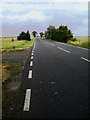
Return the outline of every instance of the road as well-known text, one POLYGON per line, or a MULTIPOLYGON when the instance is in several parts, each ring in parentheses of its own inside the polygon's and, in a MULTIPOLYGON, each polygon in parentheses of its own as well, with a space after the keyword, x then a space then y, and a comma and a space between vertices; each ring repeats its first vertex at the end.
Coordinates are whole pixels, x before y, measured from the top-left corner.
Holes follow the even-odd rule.
POLYGON ((39 39, 41 38, 36 38, 34 46, 31 50, 28 56, 28 58, 23 71, 23 75, 22 77, 23 79, 20 91, 20 95, 18 100, 18 104, 16 108, 15 115, 16 118, 87 118, 88 116, 88 64, 90 63, 90 59, 88 56, 88 50, 83 48, 76 47, 69 45, 59 43, 51 41, 45 40, 39 39))

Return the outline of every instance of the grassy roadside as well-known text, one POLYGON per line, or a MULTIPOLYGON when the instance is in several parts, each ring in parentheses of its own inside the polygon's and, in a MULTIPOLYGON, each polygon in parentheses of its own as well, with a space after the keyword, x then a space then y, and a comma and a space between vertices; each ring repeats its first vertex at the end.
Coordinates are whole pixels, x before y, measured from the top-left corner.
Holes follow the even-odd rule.
POLYGON ((13 42, 13 38, 0 38, 0 43, 2 43, 2 46, 0 46, 0 51, 2 51, 2 100, 3 118, 7 118, 12 116, 12 112, 14 111, 10 110, 15 106, 17 99, 18 93, 22 78, 22 71, 25 59, 26 59, 27 53, 31 50, 28 48, 32 47, 33 44, 35 40, 35 38, 32 38, 31 41, 22 40, 18 41, 15 37, 13 42))
MULTIPOLYGON (((76 38, 76 42, 75 40, 74 42, 69 40, 67 43, 63 43, 66 44, 67 44, 81 47, 90 49, 90 37, 73 37, 76 38)), ((59 41, 54 40, 50 40, 53 41, 57 42, 59 41)), ((44 39, 45 39, 45 37, 41 38, 44 39)), ((46 39, 49 40, 51 39, 46 39)), ((61 43, 62 43, 62 42, 58 42, 61 43)))
POLYGON ((10 63, 9 61, 3 61, 2 64, 2 80, 3 84, 5 81, 9 81, 12 77, 13 76, 18 75, 16 74, 20 73, 21 69, 20 71, 20 67, 23 67, 19 64, 10 63))
MULTIPOLYGON (((11 106, 9 105, 12 103, 11 99, 12 98, 7 95, 9 93, 6 91, 10 90, 8 88, 8 85, 11 83, 12 84, 14 80, 16 84, 17 75, 18 77, 21 71, 21 69, 19 69, 23 66, 17 63, 11 63, 11 62, 7 60, 8 61, 3 61, 2 64, 2 84, 3 82, 2 87, 2 108, 3 112, 2 110, 3 116, 2 114, 3 118, 7 118, 11 116, 12 116, 12 111, 9 111, 11 106)), ((13 87, 14 90, 14 88, 12 85, 10 89, 13 87)))
POLYGON ((17 40, 17 38, 0 38, 0 44, 2 41, 2 46, 1 47, 3 48, 0 48, 1 51, 5 51, 16 50, 21 49, 30 48, 33 44, 35 40, 35 38, 32 38, 31 41, 23 40, 17 40))
POLYGON ((81 47, 90 49, 90 37, 75 37, 76 39, 76 41, 72 42, 74 41, 68 41, 67 44, 73 45, 81 47))
MULTIPOLYGON (((2 50, 0 47, 0 49, 3 53, 5 50, 5 52, 13 50, 20 50, 32 47, 33 44, 35 40, 35 38, 32 38, 31 41, 22 40, 18 40, 15 38, 0 38, 0 42, 2 42, 2 50)), ((10 78, 10 75, 14 73, 14 74, 18 72, 17 67, 20 68, 20 66, 16 65, 14 67, 7 61, 2 61, 2 74, 3 78, 2 76, 2 82, 6 81, 5 80, 10 78)), ((11 55, 7 56, 10 57, 10 56, 11 55)))

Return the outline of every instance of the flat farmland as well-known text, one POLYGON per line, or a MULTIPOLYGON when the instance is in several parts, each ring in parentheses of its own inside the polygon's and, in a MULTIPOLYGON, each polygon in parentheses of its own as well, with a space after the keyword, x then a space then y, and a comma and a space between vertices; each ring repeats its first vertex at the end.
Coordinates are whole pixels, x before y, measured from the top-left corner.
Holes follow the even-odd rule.
POLYGON ((14 50, 21 49, 30 48, 33 44, 35 39, 33 38, 32 37, 31 41, 23 40, 17 40, 17 38, 0 38, 0 43, 2 43, 2 46, 1 44, 0 49, 2 49, 2 51, 5 50, 14 50))

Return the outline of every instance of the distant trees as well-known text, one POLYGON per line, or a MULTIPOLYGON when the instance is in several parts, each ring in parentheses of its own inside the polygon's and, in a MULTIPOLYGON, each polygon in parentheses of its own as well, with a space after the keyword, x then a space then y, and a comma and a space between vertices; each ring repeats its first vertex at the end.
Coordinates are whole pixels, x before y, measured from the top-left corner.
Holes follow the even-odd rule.
POLYGON ((36 31, 33 31, 32 34, 35 38, 37 33, 36 31))
POLYGON ((56 29, 55 27, 50 25, 47 29, 47 31, 45 31, 45 36, 47 39, 56 40, 61 42, 65 42, 65 43, 69 40, 73 38, 73 32, 72 34, 71 30, 69 30, 67 26, 61 26, 63 25, 59 26, 60 27, 56 29))
POLYGON ((45 33, 41 32, 39 33, 41 38, 42 38, 44 34, 45 33))
POLYGON ((17 35, 17 39, 20 40, 26 40, 30 41, 31 40, 29 31, 25 32, 27 33, 23 32, 22 31, 19 35, 18 37, 17 35))

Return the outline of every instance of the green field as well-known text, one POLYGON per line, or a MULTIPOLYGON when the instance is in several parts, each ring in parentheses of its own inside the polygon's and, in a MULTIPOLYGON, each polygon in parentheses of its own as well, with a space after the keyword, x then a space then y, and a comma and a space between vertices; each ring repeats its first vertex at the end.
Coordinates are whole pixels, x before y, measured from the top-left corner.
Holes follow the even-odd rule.
POLYGON ((33 45, 35 38, 32 38, 31 41, 23 40, 17 40, 17 38, 5 38, 0 38, 0 43, 2 43, 2 46, 0 46, 0 49, 5 50, 9 50, 22 49, 29 48, 33 45), (15 40, 13 41, 12 39, 13 39, 15 40))
MULTIPOLYGON (((13 38, 0 38, 0 43, 2 43, 2 46, 0 46, 0 49, 5 50, 9 50, 22 49, 28 48, 32 46, 34 42, 35 38, 32 38, 31 41, 21 40, 16 40, 18 39, 14 38, 14 43, 12 40, 13 38)), ((69 40, 67 43, 68 44, 69 44, 82 47, 90 49, 90 37, 73 37, 76 38, 76 42, 75 40, 74 42, 69 40)))

